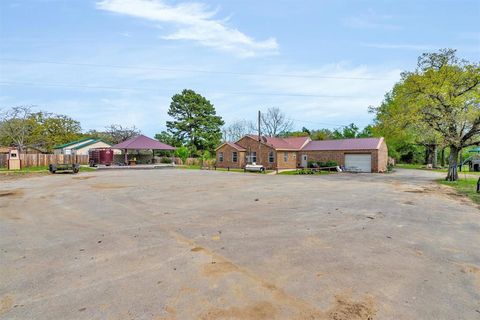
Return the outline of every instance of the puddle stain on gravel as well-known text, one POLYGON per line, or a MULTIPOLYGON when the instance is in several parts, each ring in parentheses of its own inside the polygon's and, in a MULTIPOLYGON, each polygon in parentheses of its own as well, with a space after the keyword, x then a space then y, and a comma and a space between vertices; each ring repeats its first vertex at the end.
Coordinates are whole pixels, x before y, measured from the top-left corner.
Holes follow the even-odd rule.
POLYGON ((91 188, 96 189, 118 189, 127 188, 130 186, 125 185, 111 184, 107 183, 103 183, 101 184, 97 184, 91 185, 91 188))
POLYGON ((345 296, 338 295, 334 298, 336 299, 335 304, 327 313, 326 319, 331 320, 372 320, 376 312, 373 299, 370 297, 365 298, 363 302, 352 302, 349 298, 345 296))
POLYGON ((13 299, 11 296, 7 295, 6 295, 0 299, 0 315, 1 315, 7 312, 12 308, 13 304, 13 299))
POLYGON ((272 302, 264 301, 250 304, 245 307, 232 306, 225 308, 221 308, 213 307, 202 315, 200 319, 210 320, 221 319, 275 319, 278 312, 293 309, 295 316, 291 319, 302 320, 310 319, 327 320, 372 320, 376 312, 374 305, 373 298, 367 297, 360 302, 352 301, 345 296, 335 296, 335 302, 332 308, 322 311, 310 305, 309 303, 289 294, 279 287, 250 270, 239 266, 206 248, 200 247, 193 241, 176 232, 170 231, 170 234, 179 242, 192 247, 191 251, 200 253, 211 257, 212 261, 203 265, 200 271, 202 275, 211 278, 227 276, 231 273, 236 273, 241 275, 256 284, 262 289, 266 290, 271 296, 272 302))
POLYGON ((208 311, 199 318, 203 320, 226 319, 234 319, 257 320, 261 320, 274 319, 278 311, 271 303, 266 301, 262 301, 245 307, 238 307, 234 306, 229 308, 224 309, 214 308, 208 311))
POLYGON ((78 177, 73 177, 72 180, 86 180, 91 179, 97 177, 95 176, 80 176, 78 177))
POLYGON ((210 263, 208 263, 203 266, 202 271, 203 275, 206 276, 211 277, 215 277, 222 276, 222 275, 234 272, 238 272, 240 271, 238 267, 232 263, 227 261, 213 261, 210 263))
POLYGON ((473 275, 475 278, 476 285, 480 290, 480 268, 472 265, 463 265, 461 268, 461 272, 467 274, 473 274, 473 275))
POLYGON ((14 190, 4 190, 0 191, 0 197, 19 197, 23 195, 23 191, 21 189, 18 189, 14 190))

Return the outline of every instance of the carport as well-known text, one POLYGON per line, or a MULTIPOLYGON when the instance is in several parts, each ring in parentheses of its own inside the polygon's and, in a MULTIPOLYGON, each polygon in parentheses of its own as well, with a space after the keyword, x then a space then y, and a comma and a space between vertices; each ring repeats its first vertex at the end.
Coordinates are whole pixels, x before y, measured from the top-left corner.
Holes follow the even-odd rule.
POLYGON ((155 155, 155 150, 168 151, 172 151, 176 149, 169 145, 163 143, 154 139, 148 137, 144 135, 139 135, 132 138, 124 141, 111 147, 113 149, 119 149, 124 150, 124 154, 125 164, 128 164, 128 154, 129 150, 152 150, 152 160, 155 155))

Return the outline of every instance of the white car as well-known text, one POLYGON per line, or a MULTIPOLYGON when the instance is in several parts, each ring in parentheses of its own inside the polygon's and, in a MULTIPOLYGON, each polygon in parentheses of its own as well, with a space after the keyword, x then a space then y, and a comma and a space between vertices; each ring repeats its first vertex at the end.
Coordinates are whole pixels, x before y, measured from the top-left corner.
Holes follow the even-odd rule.
POLYGON ((265 171, 265 167, 261 165, 257 165, 256 163, 251 163, 253 164, 248 164, 245 166, 245 170, 248 171, 257 171, 261 172, 265 171))

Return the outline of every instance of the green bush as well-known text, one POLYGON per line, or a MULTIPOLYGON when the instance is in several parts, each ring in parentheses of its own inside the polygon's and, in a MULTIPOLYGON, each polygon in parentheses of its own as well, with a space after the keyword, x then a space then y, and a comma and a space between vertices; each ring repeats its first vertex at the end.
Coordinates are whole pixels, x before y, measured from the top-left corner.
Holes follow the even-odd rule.
POLYGON ((327 161, 325 165, 327 167, 334 167, 338 166, 338 163, 334 161, 327 161))
POLYGON ((172 159, 167 157, 163 157, 160 159, 160 163, 168 164, 172 163, 172 159))
POLYGON ((186 163, 187 158, 188 158, 190 153, 187 147, 182 146, 182 147, 177 148, 175 151, 175 156, 181 159, 183 164, 185 165, 186 163))

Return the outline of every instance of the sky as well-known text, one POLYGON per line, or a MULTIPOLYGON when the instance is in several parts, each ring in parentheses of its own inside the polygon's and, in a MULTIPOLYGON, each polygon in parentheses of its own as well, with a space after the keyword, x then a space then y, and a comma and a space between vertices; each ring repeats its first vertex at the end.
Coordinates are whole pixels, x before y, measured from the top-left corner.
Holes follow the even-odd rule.
POLYGON ((34 105, 36 109, 70 116, 80 121, 84 131, 91 129, 101 130, 109 124, 134 125, 150 137, 164 129, 171 97, 185 89, 192 89, 209 99, 227 124, 237 120, 255 120, 257 110, 278 107, 293 121, 295 129, 336 128, 353 122, 362 128, 372 122, 373 115, 368 113, 368 106, 379 106, 385 94, 399 80, 401 71, 414 69, 419 55, 445 48, 456 48, 458 56, 474 62, 480 62, 480 0, 391 0, 364 1, 320 0, 208 0, 202 1, 139 0, 1 0, 0 5, 0 109, 21 105, 34 105))

